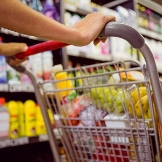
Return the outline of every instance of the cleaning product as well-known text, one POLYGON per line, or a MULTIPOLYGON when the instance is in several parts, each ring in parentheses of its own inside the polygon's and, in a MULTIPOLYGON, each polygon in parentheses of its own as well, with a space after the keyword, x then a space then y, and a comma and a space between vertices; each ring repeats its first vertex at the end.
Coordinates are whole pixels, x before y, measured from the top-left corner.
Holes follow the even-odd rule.
POLYGON ((32 69, 33 73, 37 78, 38 80, 42 81, 43 75, 42 59, 42 54, 40 53, 29 57, 31 69, 32 69))
POLYGON ((18 72, 10 66, 7 64, 7 79, 9 84, 20 84, 21 83, 20 78, 20 73, 18 72))
MULTIPOLYGON (((7 66, 6 61, 4 56, 1 56, 4 54, 0 54, 0 83, 7 83, 7 66)), ((0 43, 2 43, 2 39, 0 36, 0 43)))
POLYGON ((10 119, 9 118, 9 114, 8 109, 4 106, 5 102, 5 99, 4 98, 0 98, 0 138, 4 138, 9 137, 9 123, 10 119))
POLYGON ((37 105, 36 108, 36 128, 35 126, 36 130, 36 133, 37 135, 46 134, 46 129, 44 121, 40 107, 37 105))
POLYGON ((8 108, 10 116, 10 138, 18 138, 19 136, 19 129, 20 131, 19 126, 19 109, 17 103, 18 102, 11 100, 13 101, 9 101, 7 107, 8 105, 8 108))
POLYGON ((47 51, 42 53, 42 57, 43 71, 43 79, 46 80, 50 80, 51 73, 51 69, 53 65, 53 56, 52 51, 47 51))
POLYGON ((65 90, 69 88, 74 88, 74 85, 72 81, 71 80, 67 80, 64 79, 68 79, 68 75, 67 72, 63 71, 63 68, 61 64, 57 65, 56 65, 52 67, 52 78, 57 81, 59 82, 54 83, 54 88, 57 89, 64 89, 64 90, 60 92, 56 92, 57 99, 60 101, 65 97, 69 96, 72 92, 71 90, 67 90, 69 91, 65 90), (59 81, 59 80, 66 80, 62 81, 59 81))
POLYGON ((24 105, 22 101, 17 101, 18 108, 19 112, 19 135, 22 136, 20 137, 25 136, 25 124, 24 111, 24 105))
MULTIPOLYGON (((21 72, 20 77, 21 83, 26 84, 31 84, 31 80, 26 74, 22 73, 21 72)), ((22 64, 25 68, 26 66, 26 69, 30 70, 31 69, 30 65, 29 60, 24 61, 22 64)))
POLYGON ((43 13, 44 15, 57 21, 61 20, 59 19, 59 15, 57 10, 53 2, 53 0, 46 0, 45 4, 43 6, 43 13))
POLYGON ((27 100, 24 104, 25 120, 25 132, 26 136, 35 136, 36 134, 36 106, 35 102, 31 100, 27 100))

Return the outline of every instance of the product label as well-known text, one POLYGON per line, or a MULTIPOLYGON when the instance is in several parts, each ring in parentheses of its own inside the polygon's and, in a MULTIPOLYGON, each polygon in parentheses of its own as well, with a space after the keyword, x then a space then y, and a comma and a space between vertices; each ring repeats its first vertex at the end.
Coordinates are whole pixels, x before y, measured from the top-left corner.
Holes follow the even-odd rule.
POLYGON ((4 137, 9 135, 9 114, 5 112, 2 113, 1 111, 0 116, 0 137, 4 137))

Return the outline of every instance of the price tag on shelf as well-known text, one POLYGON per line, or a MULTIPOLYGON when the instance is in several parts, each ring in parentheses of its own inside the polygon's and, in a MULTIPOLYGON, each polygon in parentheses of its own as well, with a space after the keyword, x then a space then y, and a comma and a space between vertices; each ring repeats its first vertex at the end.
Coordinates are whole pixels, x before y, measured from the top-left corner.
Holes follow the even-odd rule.
POLYGON ((0 91, 7 92, 9 88, 8 85, 9 84, 0 84, 0 91))
POLYGON ((29 138, 27 137, 21 137, 23 138, 13 139, 12 139, 10 144, 11 146, 15 146, 19 145, 28 144, 29 142, 29 138))
POLYGON ((45 135, 40 135, 38 140, 40 141, 38 142, 48 141, 48 137, 45 133, 45 135))
POLYGON ((9 91, 12 92, 22 92, 23 86, 21 85, 10 85, 9 87, 9 91))
POLYGON ((0 148, 4 148, 10 146, 11 141, 9 140, 11 139, 7 139, 3 140, 0 140, 0 148))

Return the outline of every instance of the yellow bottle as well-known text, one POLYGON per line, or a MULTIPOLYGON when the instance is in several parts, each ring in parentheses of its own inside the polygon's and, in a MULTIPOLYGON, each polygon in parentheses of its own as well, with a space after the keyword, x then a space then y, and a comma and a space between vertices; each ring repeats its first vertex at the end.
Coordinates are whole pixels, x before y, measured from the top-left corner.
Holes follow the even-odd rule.
POLYGON ((48 109, 48 113, 52 126, 54 126, 54 116, 52 111, 50 110, 52 109, 48 109))
POLYGON ((20 137, 25 136, 25 125, 24 112, 24 106, 23 102, 19 101, 17 103, 19 111, 19 135, 22 136, 20 137))
POLYGON ((19 111, 18 106, 16 102, 17 101, 9 101, 7 107, 8 105, 8 108, 10 116, 10 138, 18 138, 19 136, 19 111))
POLYGON ((36 133, 37 135, 46 134, 46 129, 44 121, 40 107, 37 105, 36 108, 36 133))
POLYGON ((36 123, 36 106, 35 102, 31 100, 27 100, 24 104, 25 121, 25 132, 26 136, 35 136, 36 134, 36 129, 35 131, 36 123))
POLYGON ((59 101, 63 98, 67 96, 71 93, 71 90, 67 91, 66 89, 69 88, 74 88, 74 85, 72 81, 73 80, 65 80, 66 79, 68 78, 68 76, 67 72, 65 72, 64 73, 63 68, 61 64, 59 65, 55 65, 52 69, 52 75, 53 79, 57 81, 62 80, 64 80, 66 81, 62 81, 55 83, 54 84, 55 89, 65 89, 65 90, 56 93, 57 98, 59 101))

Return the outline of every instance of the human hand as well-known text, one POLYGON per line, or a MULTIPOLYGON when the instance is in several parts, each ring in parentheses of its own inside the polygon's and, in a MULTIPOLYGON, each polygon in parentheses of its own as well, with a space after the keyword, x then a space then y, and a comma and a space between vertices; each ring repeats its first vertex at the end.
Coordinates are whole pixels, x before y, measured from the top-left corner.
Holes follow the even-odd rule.
POLYGON ((106 24, 111 21, 115 21, 117 19, 113 16, 107 16, 101 14, 101 13, 93 12, 95 13, 88 14, 85 18, 78 22, 73 26, 73 29, 75 29, 79 32, 80 36, 74 43, 74 45, 79 46, 83 46, 88 44, 94 41, 94 45, 97 45, 100 41, 105 42, 106 40, 105 38, 103 39, 102 40, 97 38, 97 37, 100 33, 106 24))
MULTIPOLYGON (((0 54, 4 55, 5 56, 13 56, 18 53, 22 52, 26 52, 28 48, 28 46, 24 43, 0 43, 0 54)), ((19 66, 22 62, 28 59, 28 57, 23 58, 25 59, 16 59, 18 58, 12 59, 10 60, 9 63, 11 65, 19 66)))

